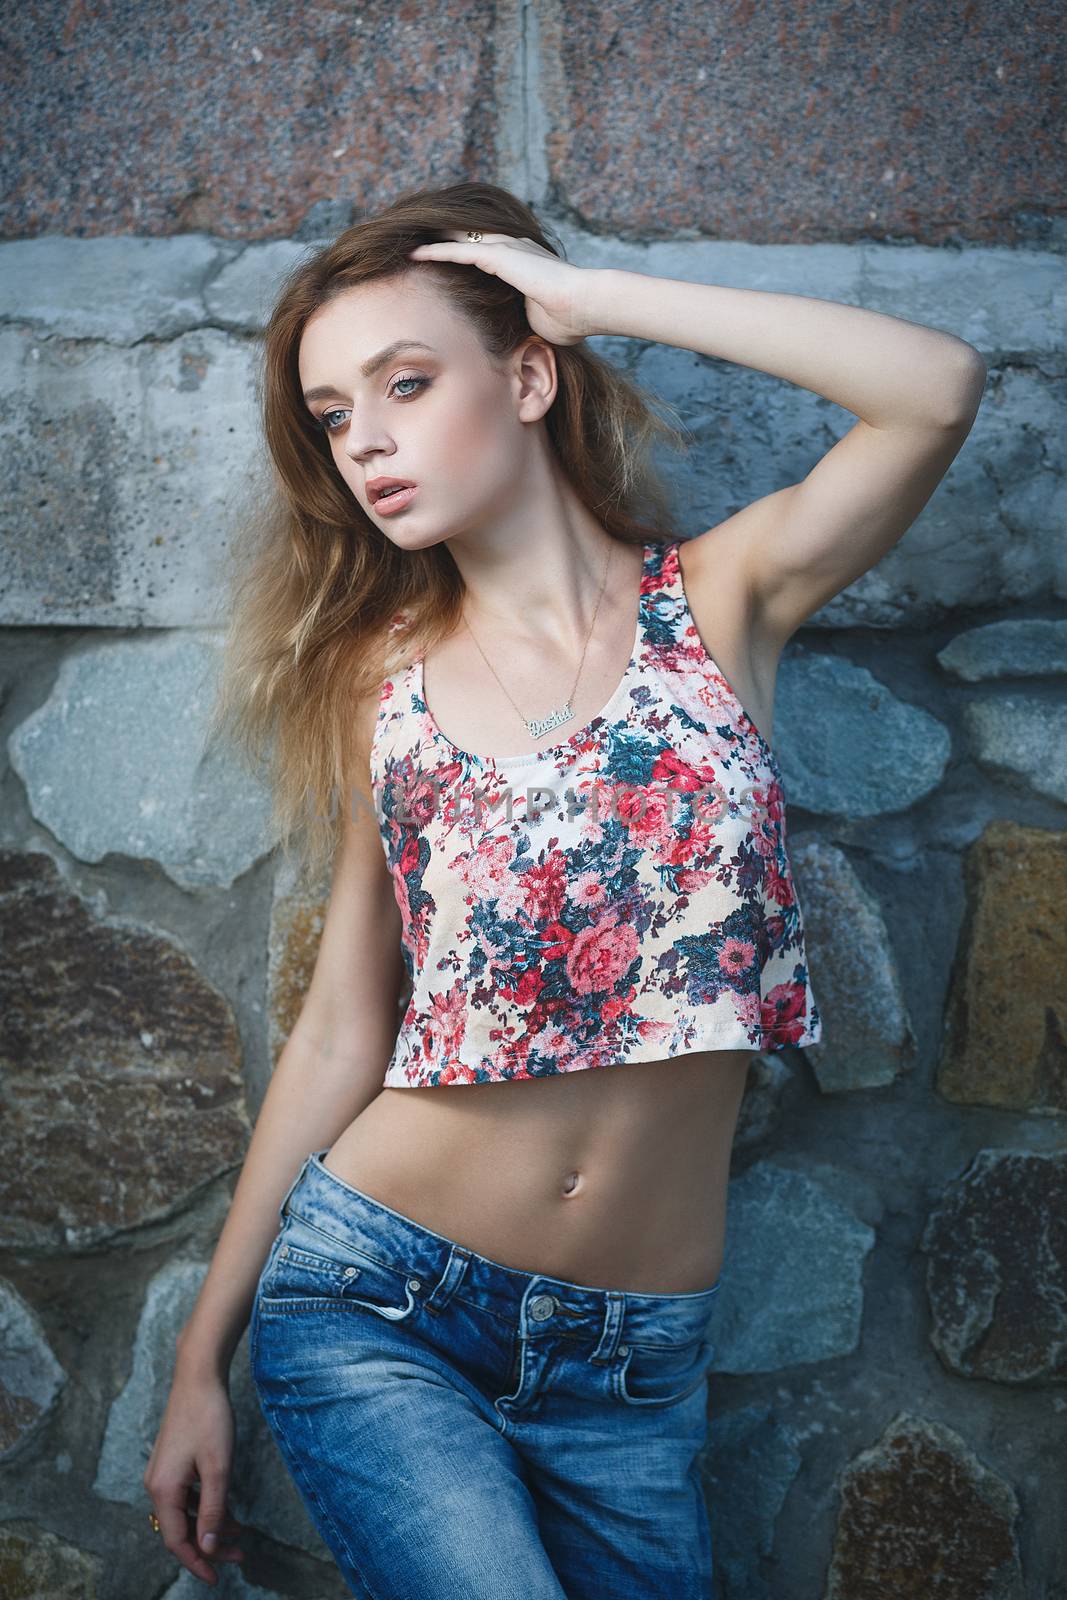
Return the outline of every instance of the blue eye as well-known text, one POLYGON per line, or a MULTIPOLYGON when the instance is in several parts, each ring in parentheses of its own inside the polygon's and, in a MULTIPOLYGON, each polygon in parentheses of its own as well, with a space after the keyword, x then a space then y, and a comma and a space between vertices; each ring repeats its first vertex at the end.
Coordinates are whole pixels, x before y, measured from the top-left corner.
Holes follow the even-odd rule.
MULTIPOLYGON (((332 424, 326 419, 345 414, 341 408, 332 408, 323 412, 320 418, 312 418, 313 425, 317 430, 329 434, 339 431, 340 424, 332 424)), ((400 397, 404 399, 411 398, 413 393, 424 387, 428 387, 432 380, 420 377, 400 377, 395 380, 387 392, 389 396, 402 384, 412 384, 416 386, 415 391, 400 397)))

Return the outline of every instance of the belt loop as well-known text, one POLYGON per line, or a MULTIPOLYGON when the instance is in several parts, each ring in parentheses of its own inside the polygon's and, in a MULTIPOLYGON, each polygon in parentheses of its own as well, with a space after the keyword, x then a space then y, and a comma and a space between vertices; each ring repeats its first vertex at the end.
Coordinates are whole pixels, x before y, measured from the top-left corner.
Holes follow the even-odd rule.
POLYGON ((623 1291, 605 1290, 605 1310, 604 1321, 599 1340, 590 1357, 593 1361, 609 1361, 613 1359, 624 1323, 626 1300, 626 1295, 623 1291))
POLYGON ((472 1252, 468 1249, 452 1242, 445 1269, 431 1292, 423 1302, 426 1309, 436 1315, 443 1311, 458 1288, 469 1264, 472 1252))
POLYGON ((311 1160, 310 1153, 303 1161, 296 1176, 285 1193, 278 1209, 279 1218, 284 1220, 285 1214, 285 1209, 292 1194, 301 1180, 311 1160))

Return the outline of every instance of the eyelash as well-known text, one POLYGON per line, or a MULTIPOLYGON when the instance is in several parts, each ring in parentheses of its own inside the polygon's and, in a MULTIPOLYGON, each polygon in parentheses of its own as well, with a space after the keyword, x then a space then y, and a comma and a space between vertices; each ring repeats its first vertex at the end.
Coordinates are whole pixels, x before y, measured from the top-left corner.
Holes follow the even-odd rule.
MULTIPOLYGON (((395 379, 387 392, 387 397, 392 394, 398 385, 404 383, 415 384, 419 387, 411 394, 400 397, 404 399, 411 399, 422 387, 428 387, 432 381, 426 378, 411 376, 402 376, 395 379)), ((318 417, 312 419, 316 429, 328 435, 333 434, 339 431, 339 427, 327 425, 326 417, 333 415, 343 408, 329 408, 318 417)))

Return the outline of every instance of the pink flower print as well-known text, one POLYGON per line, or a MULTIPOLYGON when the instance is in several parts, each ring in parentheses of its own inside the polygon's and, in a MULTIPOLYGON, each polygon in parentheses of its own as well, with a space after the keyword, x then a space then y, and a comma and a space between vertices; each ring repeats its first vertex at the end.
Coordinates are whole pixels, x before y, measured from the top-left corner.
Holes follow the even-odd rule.
POLYGON ((412 917, 406 876, 402 872, 393 875, 397 901, 402 923, 401 936, 403 943, 409 944, 411 940, 412 917))
POLYGON ((607 895, 598 873, 590 870, 578 874, 571 884, 569 894, 571 901, 583 909, 592 909, 604 903, 607 895))
POLYGON ((706 858, 707 851, 699 848, 700 840, 691 833, 672 832, 660 851, 659 860, 665 866, 684 868, 692 861, 695 855, 698 859, 706 858))
POLYGON ((573 1037, 566 1032, 556 1023, 549 1020, 529 1042, 531 1051, 558 1062, 562 1062, 568 1059, 574 1054, 575 1048, 573 1037))
POLYGON ((632 844, 645 848, 659 845, 669 836, 672 820, 676 817, 680 803, 677 795, 649 785, 629 787, 623 786, 617 800, 618 817, 627 826, 632 844))
POLYGON ((575 937, 565 925, 557 921, 549 924, 540 931, 542 959, 546 961, 564 959, 568 955, 575 937))
POLYGON ((777 849, 784 834, 784 799, 780 786, 775 779, 765 784, 753 786, 751 829, 753 847, 763 854, 770 855, 777 849))
POLYGON ((721 970, 730 975, 738 975, 748 970, 756 959, 756 948, 751 942, 728 936, 723 942, 719 951, 718 960, 721 970))
POLYGON ((694 826, 708 831, 719 823, 728 810, 729 801, 727 795, 720 782, 713 777, 709 777, 701 793, 693 801, 693 816, 694 826))
POLYGON ((424 1033, 424 1048, 428 1056, 436 1052, 446 1058, 458 1055, 465 1035, 466 999, 463 982, 457 979, 449 990, 439 994, 431 994, 429 1004, 428 1025, 424 1033))
POLYGON ((773 1046, 795 1042, 803 1035, 806 998, 804 984, 788 981, 777 985, 763 997, 761 1017, 765 1040, 773 1046))
POLYGON ((637 1030, 639 1035, 643 1041, 658 1045, 668 1043, 673 1032, 673 1024, 666 1022, 646 1019, 639 1022, 637 1030))
POLYGON ((782 906, 790 906, 794 898, 792 883, 788 875, 783 874, 778 856, 776 854, 767 861, 764 877, 764 886, 766 898, 782 906))
POLYGON ((520 887, 523 893, 525 910, 531 922, 535 924, 558 918, 566 898, 567 888, 567 874, 565 858, 561 852, 554 852, 542 863, 536 864, 520 876, 520 887))
POLYGON ((514 875, 510 870, 514 849, 512 840, 507 837, 494 837, 485 834, 479 840, 476 850, 461 852, 448 864, 458 875, 468 891, 478 900, 497 900, 511 892, 514 885, 514 875))
POLYGON ((475 1067, 459 1062, 451 1062, 440 1070, 438 1081, 442 1086, 454 1083, 472 1083, 477 1081, 477 1072, 475 1067))
POLYGON ((448 793, 450 785, 454 783, 461 770, 459 764, 451 763, 430 773, 415 768, 401 782, 400 812, 403 819, 421 830, 426 828, 438 814, 448 793))
POLYGON ((614 912, 610 918, 579 932, 574 939, 567 957, 567 975, 575 993, 590 994, 607 990, 627 971, 638 953, 638 938, 631 923, 616 924, 614 912))
POLYGON ((686 859, 694 858, 698 861, 711 863, 717 861, 721 850, 718 833, 715 827, 705 820, 696 818, 689 830, 687 838, 688 850, 686 859))
POLYGON ((599 1008, 599 1014, 604 1022, 614 1022, 620 1013, 630 1008, 636 993, 635 987, 631 987, 624 996, 610 996, 599 1008))
POLYGON ((760 994, 753 992, 735 996, 735 1008, 738 1016, 743 1025, 749 1029, 758 1028, 761 1024, 762 1001, 760 994))
POLYGON ((420 852, 418 839, 410 834, 403 845, 398 865, 401 876, 405 878, 415 872, 418 868, 420 852))
POLYGON ((497 992, 506 999, 513 1000, 524 1009, 528 1009, 537 999, 545 982, 538 967, 530 967, 515 975, 502 975, 497 986, 497 992))
POLYGON ((683 760, 674 750, 668 748, 660 752, 653 765, 651 779, 656 782, 661 782, 676 790, 692 792, 703 787, 706 781, 692 764, 683 760))

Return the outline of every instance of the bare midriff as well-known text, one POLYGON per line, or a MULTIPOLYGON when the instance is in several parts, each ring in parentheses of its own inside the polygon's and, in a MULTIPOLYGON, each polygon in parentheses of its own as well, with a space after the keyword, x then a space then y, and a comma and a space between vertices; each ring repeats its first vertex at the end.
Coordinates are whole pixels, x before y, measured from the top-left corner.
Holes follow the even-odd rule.
POLYGON ((345 1182, 420 1224, 502 1265, 587 1285, 639 1293, 682 1293, 709 1289, 719 1276, 723 1257, 730 1152, 752 1050, 733 1049, 499 1083, 382 1089, 326 1152, 323 1164, 345 1182))

